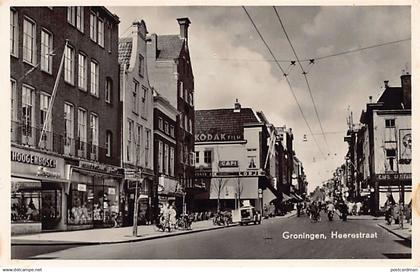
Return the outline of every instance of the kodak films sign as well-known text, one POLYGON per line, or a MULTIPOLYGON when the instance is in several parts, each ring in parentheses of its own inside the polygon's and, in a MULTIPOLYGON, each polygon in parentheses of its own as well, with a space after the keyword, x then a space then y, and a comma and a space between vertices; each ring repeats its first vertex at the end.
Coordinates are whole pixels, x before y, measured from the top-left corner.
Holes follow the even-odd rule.
POLYGON ((215 134, 209 133, 197 133, 199 134, 195 134, 195 142, 213 142, 232 141, 238 141, 242 140, 242 135, 235 135, 223 133, 213 133, 215 134))

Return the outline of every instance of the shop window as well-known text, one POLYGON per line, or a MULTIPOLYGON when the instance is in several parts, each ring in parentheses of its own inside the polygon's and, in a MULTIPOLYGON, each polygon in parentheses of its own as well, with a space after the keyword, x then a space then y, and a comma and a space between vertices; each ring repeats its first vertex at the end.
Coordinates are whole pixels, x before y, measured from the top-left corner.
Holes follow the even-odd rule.
POLYGON ((11 202, 11 223, 20 223, 41 222, 40 214, 41 200, 41 196, 40 191, 35 191, 32 189, 26 188, 17 189, 15 192, 12 187, 11 202))
POLYGON ((118 214, 117 187, 117 184, 115 180, 111 179, 99 179, 94 180, 94 190, 93 213, 93 219, 95 225, 108 226, 113 226, 114 222, 112 218, 118 214))
POLYGON ((91 184, 79 183, 72 183, 71 188, 68 206, 68 221, 67 219, 69 225, 87 225, 92 224, 92 218, 93 196, 93 187, 91 184))

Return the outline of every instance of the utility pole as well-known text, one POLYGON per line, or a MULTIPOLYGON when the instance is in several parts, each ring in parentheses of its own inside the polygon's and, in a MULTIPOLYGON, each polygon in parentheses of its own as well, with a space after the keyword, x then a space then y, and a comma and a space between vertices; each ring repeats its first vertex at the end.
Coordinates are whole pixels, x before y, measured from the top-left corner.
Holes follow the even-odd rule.
MULTIPOLYGON (((139 180, 136 179, 135 182, 135 199, 134 206, 133 225, 133 236, 136 237, 137 237, 138 221, 138 206, 140 197, 138 194, 138 184, 139 180)), ((141 178, 141 167, 140 169, 139 175, 141 178)), ((140 177, 140 181, 142 184, 142 180, 140 177)), ((136 175, 137 177, 137 172, 136 175)))

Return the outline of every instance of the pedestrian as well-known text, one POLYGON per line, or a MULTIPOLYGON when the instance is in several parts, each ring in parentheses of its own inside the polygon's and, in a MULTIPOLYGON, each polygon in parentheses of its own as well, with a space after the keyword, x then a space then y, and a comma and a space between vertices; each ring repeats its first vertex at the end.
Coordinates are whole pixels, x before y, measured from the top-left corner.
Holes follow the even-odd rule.
POLYGON ((176 215, 177 215, 176 211, 172 205, 170 205, 168 210, 169 222, 171 226, 171 228, 175 227, 176 223, 176 215))
POLYGON ((356 204, 356 214, 359 215, 360 215, 362 207, 362 205, 361 201, 358 201, 356 204))

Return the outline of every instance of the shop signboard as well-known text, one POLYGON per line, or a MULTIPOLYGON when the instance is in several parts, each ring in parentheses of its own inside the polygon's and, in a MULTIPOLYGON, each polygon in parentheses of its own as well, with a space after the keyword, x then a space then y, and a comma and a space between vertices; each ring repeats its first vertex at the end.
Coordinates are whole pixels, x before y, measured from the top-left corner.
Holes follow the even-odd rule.
POLYGON ((209 178, 220 177, 248 177, 252 177, 265 176, 265 172, 262 170, 248 170, 246 171, 234 171, 230 172, 226 171, 215 172, 205 171, 196 171, 195 173, 195 177, 197 178, 201 178, 205 177, 209 178))
POLYGON ((115 195, 115 188, 108 188, 108 194, 111 195, 115 195))
POLYGON ((243 139, 243 135, 238 135, 223 133, 197 133, 199 134, 195 134, 195 142, 213 142, 232 141, 240 141, 243 139))
POLYGON ((39 152, 30 150, 23 149, 15 147, 11 147, 11 168, 12 176, 18 174, 40 177, 45 177, 51 179, 59 179, 64 177, 64 159, 39 152))
POLYGON ((411 180, 412 176, 412 174, 410 173, 396 173, 390 174, 390 173, 388 174, 378 174, 376 175, 376 179, 379 181, 384 181, 401 180, 411 180))
POLYGON ((224 168, 234 167, 238 167, 238 161, 236 160, 221 160, 223 161, 219 161, 219 167, 224 168))
POLYGON ((100 172, 104 172, 104 173, 116 175, 120 175, 120 168, 113 166, 107 165, 100 163, 96 163, 80 160, 79 163, 79 167, 83 169, 92 170, 100 172))
POLYGON ((85 192, 86 192, 86 184, 78 184, 77 187, 78 191, 85 192))

